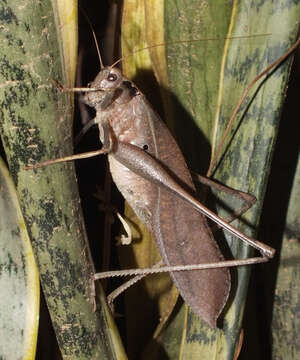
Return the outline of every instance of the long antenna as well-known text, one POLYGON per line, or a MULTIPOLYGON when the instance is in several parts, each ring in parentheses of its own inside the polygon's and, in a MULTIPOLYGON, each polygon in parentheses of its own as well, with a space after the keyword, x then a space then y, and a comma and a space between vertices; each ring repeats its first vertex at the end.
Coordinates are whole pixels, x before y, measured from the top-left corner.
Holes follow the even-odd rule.
POLYGON ((264 70, 252 80, 252 81, 247 87, 240 98, 240 99, 234 110, 221 139, 212 159, 206 176, 209 177, 212 175, 212 172, 218 160, 218 158, 222 149, 226 138, 234 120, 235 120, 240 109, 243 103, 249 92, 253 87, 258 80, 260 79, 271 70, 275 68, 280 64, 293 53, 300 43, 300 35, 297 40, 292 47, 281 56, 273 62, 264 70))
POLYGON ((95 43, 97 51, 100 64, 100 71, 104 66, 102 60, 102 59, 99 47, 95 33, 93 29, 91 29, 92 31, 93 36, 95 43))
POLYGON ((243 39, 257 37, 268 36, 272 34, 270 33, 266 33, 264 34, 259 34, 245 35, 229 37, 217 37, 197 39, 181 40, 160 43, 137 49, 137 50, 133 51, 128 55, 126 55, 122 57, 115 62, 110 66, 111 68, 115 67, 118 63, 134 55, 135 54, 140 52, 146 50, 158 47, 167 46, 185 43, 191 43, 204 41, 221 40, 231 39, 232 40, 239 39, 243 39))
POLYGON ((104 66, 102 60, 101 54, 100 51, 98 44, 98 43, 95 32, 92 25, 90 20, 88 16, 82 7, 80 7, 80 9, 87 21, 90 27, 91 31, 93 35, 94 40, 97 51, 98 56, 100 65, 100 71, 104 66))

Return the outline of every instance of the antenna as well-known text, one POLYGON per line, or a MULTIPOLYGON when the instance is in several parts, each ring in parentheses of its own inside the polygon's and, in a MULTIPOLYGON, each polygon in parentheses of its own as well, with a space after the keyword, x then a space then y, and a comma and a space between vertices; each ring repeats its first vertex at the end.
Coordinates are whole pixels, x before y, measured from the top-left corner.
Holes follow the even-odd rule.
POLYGON ((97 51, 98 56, 100 65, 100 71, 104 66, 102 60, 101 54, 100 51, 98 44, 98 43, 95 32, 87 14, 86 13, 81 6, 80 9, 87 21, 91 29, 91 31, 93 35, 94 40, 97 51))
POLYGON ((198 39, 180 40, 161 43, 160 43, 137 49, 137 50, 133 51, 129 54, 122 57, 115 62, 110 66, 112 68, 125 59, 129 58, 135 54, 145 50, 152 49, 158 47, 167 46, 185 43, 192 43, 211 40, 216 40, 214 41, 220 40, 224 40, 229 39, 233 40, 238 39, 244 39, 257 37, 268 36, 272 34, 270 33, 267 33, 263 34, 256 34, 246 35, 227 37, 222 37, 202 38, 198 39))
POLYGON ((212 157, 209 168, 206 175, 207 177, 211 176, 214 168, 216 167, 218 158, 223 147, 226 138, 234 120, 236 119, 238 113, 248 94, 258 80, 262 78, 266 74, 268 74, 271 70, 276 68, 280 64, 284 61, 293 53, 300 43, 300 35, 293 46, 281 56, 264 69, 260 74, 255 77, 247 87, 240 98, 240 99, 234 110, 232 115, 228 123, 221 139, 217 148, 212 157))
POLYGON ((97 51, 100 64, 100 71, 104 66, 102 60, 102 59, 99 47, 95 33, 93 29, 91 27, 92 32, 96 47, 97 51))

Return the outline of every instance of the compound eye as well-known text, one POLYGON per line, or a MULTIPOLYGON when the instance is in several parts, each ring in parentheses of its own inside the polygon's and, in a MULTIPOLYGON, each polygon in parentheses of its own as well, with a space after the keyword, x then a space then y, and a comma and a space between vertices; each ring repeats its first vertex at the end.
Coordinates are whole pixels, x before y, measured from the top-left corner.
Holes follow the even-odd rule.
POLYGON ((113 73, 110 73, 107 78, 108 81, 113 82, 117 80, 117 75, 113 73))

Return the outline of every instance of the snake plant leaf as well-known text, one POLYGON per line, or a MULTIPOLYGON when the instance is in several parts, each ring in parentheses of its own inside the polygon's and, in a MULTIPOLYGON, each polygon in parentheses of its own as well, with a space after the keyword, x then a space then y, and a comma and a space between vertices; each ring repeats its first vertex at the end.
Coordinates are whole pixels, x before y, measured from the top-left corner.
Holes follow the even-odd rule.
MULTIPOLYGON (((124 35, 124 43, 134 51, 145 46, 143 41, 146 36, 150 54, 143 68, 140 54, 137 61, 139 73, 154 71, 161 87, 162 100, 166 120, 173 131, 192 170, 203 173, 216 153, 231 115, 244 90, 256 76, 291 47, 297 38, 300 3, 292 1, 274 1, 265 0, 259 2, 237 1, 232 2, 191 0, 187 7, 185 1, 153 1, 145 2, 145 28, 141 28, 140 23, 134 19, 129 32, 124 35), (153 47, 156 43, 166 43, 165 51, 161 51, 161 46, 153 47), (137 40, 136 34, 141 36, 142 44, 137 40)), ((269 172, 270 164, 288 77, 289 62, 286 62, 258 82, 244 103, 218 156, 212 174, 215 179, 233 188, 250 193, 257 198, 257 202, 240 221, 235 221, 234 226, 251 236, 255 236, 269 172)), ((232 292, 218 329, 212 330, 185 306, 170 322, 168 328, 155 339, 161 350, 171 358, 206 359, 233 359, 239 346, 241 325, 250 271, 249 266, 232 270, 232 292)), ((226 237, 225 256, 239 259, 253 256, 253 250, 225 232, 218 237, 226 237)), ((219 194, 220 201, 231 209, 236 209, 239 204, 219 194)), ((141 2, 130 0, 124 4, 136 8, 142 6, 141 2)), ((146 94, 158 92, 151 87, 145 91, 146 84, 143 88, 146 94)), ((136 75, 136 65, 127 72, 136 75)))
MULTIPOLYGON (((128 354, 131 359, 140 355, 146 345, 152 337, 153 333, 158 333, 169 317, 178 299, 178 292, 167 274, 161 274, 158 276, 150 276, 143 279, 128 290, 125 294, 127 342, 128 354)), ((155 109, 161 109, 162 102, 159 95, 160 93, 158 85, 153 73, 150 55, 148 51, 143 51, 137 52, 136 56, 132 57, 132 45, 136 40, 137 50, 147 46, 145 29, 146 25, 145 12, 144 6, 147 5, 151 6, 151 2, 130 1, 126 1, 123 8, 122 31, 123 36, 122 41, 122 51, 125 58, 123 65, 124 74, 133 80, 142 91, 144 91, 151 103, 156 104, 155 109), (126 57, 127 53, 131 56, 126 57), (147 91, 150 87, 151 91, 147 91)), ((160 258, 156 245, 149 232, 145 227, 138 219, 127 204, 125 211, 126 216, 138 231, 133 237, 132 245, 119 248, 120 262, 124 268, 141 268, 150 267, 159 262, 160 258)))
POLYGON ((100 301, 96 301, 93 281, 90 276, 94 271, 81 210, 74 168, 73 164, 65 164, 33 170, 26 170, 25 165, 72 154, 72 100, 70 95, 58 92, 52 81, 52 79, 72 88, 76 64, 77 38, 77 1, 49 1, 38 2, 30 0, 25 3, 0 0, 1 21, 0 42, 1 47, 0 62, 0 132, 10 170, 17 189, 20 204, 39 270, 42 287, 62 356, 66 359, 125 359, 126 357, 118 334, 115 330, 114 323, 106 306, 103 294, 100 289, 100 301), (59 12, 63 8, 65 16, 59 12), (68 31, 68 35, 63 35, 63 31, 68 31))
POLYGON ((0 343, 0 357, 3 359, 8 359, 13 357, 17 359, 35 359, 39 319, 39 302, 40 296, 39 275, 32 249, 20 208, 14 184, 2 159, 0 159, 0 239, 1 243, 0 250, 0 285, 1 289, 0 302, 0 343))
POLYGON ((271 239, 277 252, 276 258, 266 266, 261 265, 256 268, 251 277, 249 292, 249 298, 247 302, 244 321, 244 327, 248 340, 242 350, 241 358, 245 360, 255 358, 264 359, 268 357, 279 360, 283 359, 292 360, 299 358, 299 282, 300 269, 299 260, 299 192, 300 178, 298 124, 295 120, 299 105, 299 47, 296 52, 281 120, 273 158, 270 176, 264 203, 259 232, 261 239, 271 239), (258 311, 255 307, 259 307, 259 312, 264 315, 263 317, 250 315, 258 311), (259 291, 250 290, 258 287, 259 291))
POLYGON ((300 162, 298 156, 298 162, 290 195, 290 199, 288 207, 280 256, 280 262, 276 281, 276 285, 271 329, 272 341, 272 358, 280 360, 286 359, 291 360, 298 359, 300 355, 299 342, 300 320, 299 312, 300 296, 299 286, 300 281, 300 268, 299 264, 300 254, 300 245, 299 243, 300 231, 300 162))

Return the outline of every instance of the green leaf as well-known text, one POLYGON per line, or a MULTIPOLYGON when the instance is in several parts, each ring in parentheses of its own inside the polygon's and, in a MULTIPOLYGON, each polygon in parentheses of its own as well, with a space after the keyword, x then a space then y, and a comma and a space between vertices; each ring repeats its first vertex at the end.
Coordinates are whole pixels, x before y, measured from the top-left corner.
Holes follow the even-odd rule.
MULTIPOLYGON (((174 132, 191 169, 200 172, 207 170, 210 159, 214 156, 231 115, 243 92, 253 79, 271 63, 286 52, 296 40, 300 7, 297 1, 262 1, 258 2, 238 1, 229 2, 219 1, 208 2, 199 0, 189 1, 167 1, 146 2, 144 29, 139 20, 133 21, 131 30, 124 35, 127 48, 134 50, 145 47, 144 42, 146 37, 149 47, 166 41, 165 55, 160 47, 149 48, 151 63, 147 60, 143 68, 141 55, 128 71, 136 80, 146 73, 149 79, 151 65, 160 85, 166 121, 174 132), (140 35, 142 43, 137 40, 140 35)), ((225 142, 212 177, 229 186, 255 195, 258 201, 241 221, 236 221, 234 225, 252 237, 256 235, 266 185, 288 77, 289 62, 286 62, 258 82, 246 100, 225 142)), ((172 358, 205 359, 230 359, 234 357, 239 346, 241 325, 250 271, 250 266, 232 270, 232 291, 219 329, 212 330, 190 311, 183 307, 167 328, 156 340, 162 350, 172 358)), ((239 259, 253 256, 253 251, 232 236, 225 234, 230 250, 227 256, 239 259)), ((143 91, 151 96, 158 91, 150 85, 148 89, 146 83, 141 81, 143 91)), ((221 200, 235 210, 238 204, 223 196, 221 200)), ((134 8, 134 0, 126 2, 134 8)), ((123 64, 126 71, 129 64, 123 64)))
MULTIPOLYGON (((272 339, 272 354, 274 359, 283 360, 291 360, 298 359, 300 355, 299 343, 300 325, 299 307, 300 301, 300 291, 299 287, 300 281, 300 268, 299 264, 300 254, 300 245, 299 241, 300 235, 300 164, 298 140, 297 134, 294 138, 297 143, 295 143, 298 149, 298 159, 290 194, 281 247, 280 260, 277 276, 272 317, 271 331, 272 339)), ((297 100, 297 109, 298 107, 298 90, 296 94, 297 100)), ((285 159, 288 163, 290 159, 285 159)))
POLYGON ((0 43, 1 47, 0 64, 0 131, 11 173, 15 182, 23 214, 39 269, 41 283, 56 335, 63 358, 82 359, 122 359, 126 358, 120 339, 108 309, 101 289, 97 310, 95 311, 94 281, 90 278, 94 270, 84 225, 73 164, 65 164, 29 171, 24 168, 28 164, 72 154, 72 96, 58 92, 51 82, 54 79, 65 85, 72 86, 76 61, 77 3, 73 1, 68 3, 49 1, 38 2, 30 0, 23 4, 13 1, 0 1, 1 22, 0 43), (65 4, 66 18, 56 11, 65 4), (66 30, 72 31, 74 36, 62 34, 66 30), (65 55, 67 50, 74 53, 65 55))
POLYGON ((39 276, 31 245, 26 229, 18 201, 14 185, 6 167, 2 159, 0 159, 0 211, 1 215, 0 220, 0 237, 1 241, 0 254, 0 285, 1 289, 0 304, 0 358, 6 359, 11 358, 12 354, 17 359, 35 359, 39 318, 39 301, 40 297, 39 276))

